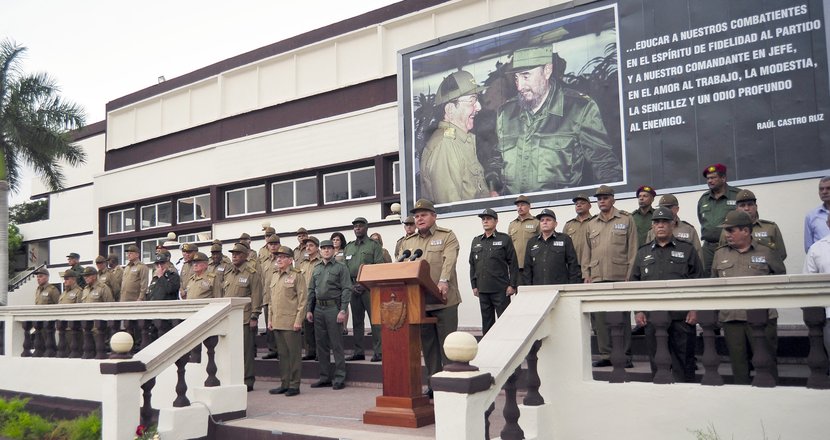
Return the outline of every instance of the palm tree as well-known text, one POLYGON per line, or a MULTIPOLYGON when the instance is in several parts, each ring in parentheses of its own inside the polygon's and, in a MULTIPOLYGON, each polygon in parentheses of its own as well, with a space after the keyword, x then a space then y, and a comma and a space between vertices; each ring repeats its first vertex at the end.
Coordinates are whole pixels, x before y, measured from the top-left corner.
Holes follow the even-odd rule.
POLYGON ((24 164, 29 166, 39 175, 50 190, 54 191, 63 188, 64 178, 60 162, 75 166, 85 163, 86 158, 84 151, 71 143, 71 131, 84 126, 85 115, 82 107, 61 98, 56 82, 45 73, 25 74, 21 68, 21 59, 27 48, 5 38, 0 44, 0 151, 0 251, 0 304, 6 305, 7 299, 8 274, 5 269, 8 265, 7 243, 8 239, 8 190, 18 190, 21 169, 24 164))

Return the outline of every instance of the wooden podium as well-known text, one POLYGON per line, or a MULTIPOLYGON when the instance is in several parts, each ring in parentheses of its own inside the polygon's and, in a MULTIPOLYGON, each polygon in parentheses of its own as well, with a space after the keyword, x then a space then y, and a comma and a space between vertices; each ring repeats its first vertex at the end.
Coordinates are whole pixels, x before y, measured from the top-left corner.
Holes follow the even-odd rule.
POLYGON ((376 406, 366 411, 363 417, 364 424, 371 424, 417 428, 434 423, 434 408, 422 391, 420 324, 435 323, 435 318, 425 317, 425 304, 443 302, 436 286, 431 279, 429 264, 423 260, 411 262, 365 265, 361 267, 357 281, 371 289, 371 312, 372 324, 382 326, 382 347, 383 395, 376 398, 376 406))

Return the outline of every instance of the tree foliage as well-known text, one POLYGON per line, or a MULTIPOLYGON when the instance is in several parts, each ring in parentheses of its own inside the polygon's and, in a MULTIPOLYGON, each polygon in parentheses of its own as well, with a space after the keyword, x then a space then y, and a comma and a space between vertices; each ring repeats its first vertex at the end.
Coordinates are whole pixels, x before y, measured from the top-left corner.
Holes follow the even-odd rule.
POLYGON ((9 211, 9 219, 10 223, 19 224, 24 224, 48 219, 49 213, 49 208, 48 201, 44 199, 22 203, 11 207, 9 211))

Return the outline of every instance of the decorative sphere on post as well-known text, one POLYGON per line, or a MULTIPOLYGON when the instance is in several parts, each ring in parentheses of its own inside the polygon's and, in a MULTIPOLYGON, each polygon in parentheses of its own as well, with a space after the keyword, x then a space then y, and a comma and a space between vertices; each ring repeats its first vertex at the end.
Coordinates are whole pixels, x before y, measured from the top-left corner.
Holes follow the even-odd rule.
POLYGON ((478 346, 475 337, 469 333, 456 331, 447 336, 444 343, 444 351, 448 358, 454 362, 444 367, 445 371, 457 372, 466 371, 478 371, 478 368, 469 364, 470 361, 476 357, 478 346))
POLYGON ((133 338, 128 332, 121 331, 112 335, 110 339, 110 346, 113 353, 110 358, 119 359, 131 359, 130 352, 134 344, 133 338))

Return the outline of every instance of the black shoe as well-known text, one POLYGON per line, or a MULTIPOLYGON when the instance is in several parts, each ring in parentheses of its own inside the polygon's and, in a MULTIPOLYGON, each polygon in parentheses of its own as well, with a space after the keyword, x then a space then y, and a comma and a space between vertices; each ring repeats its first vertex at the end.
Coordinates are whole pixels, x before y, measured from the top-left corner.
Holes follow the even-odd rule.
POLYGON ((276 388, 269 390, 269 394, 283 394, 290 390, 289 389, 284 387, 278 387, 280 388, 276 388))
POLYGON ((247 385, 247 392, 252 392, 254 390, 254 386, 251 384, 252 385, 247 385))
POLYGON ((633 368, 634 366, 631 360, 628 360, 626 363, 625 368, 633 368))
POLYGON ((288 389, 285 393, 285 396, 289 397, 298 395, 300 393, 299 389, 294 388, 290 388, 292 389, 288 389))
POLYGON ((371 361, 372 362, 381 362, 382 360, 382 355, 381 355, 376 354, 372 356, 371 361))
POLYGON ((595 368, 607 367, 612 366, 612 364, 610 360, 606 359, 601 359, 593 362, 592 365, 595 368))
POLYGON ((260 357, 263 359, 278 359, 279 357, 278 353, 276 352, 270 352, 260 357))
POLYGON ((365 355, 361 354, 354 354, 344 359, 347 361, 360 361, 365 360, 365 355))
POLYGON ((433 400, 434 394, 433 390, 430 388, 428 388, 426 394, 430 400, 433 400))
POLYGON ((317 360, 317 359, 316 355, 303 355, 301 359, 302 361, 313 360, 317 360))
POLYGON ((345 388, 345 384, 341 382, 337 383, 334 383, 332 386, 333 390, 341 390, 345 388))
POLYGON ((332 386, 332 382, 330 381, 322 381, 322 380, 314 383, 310 385, 311 388, 315 388, 328 387, 332 386))

